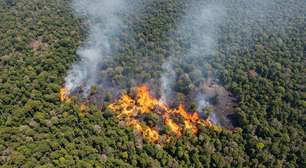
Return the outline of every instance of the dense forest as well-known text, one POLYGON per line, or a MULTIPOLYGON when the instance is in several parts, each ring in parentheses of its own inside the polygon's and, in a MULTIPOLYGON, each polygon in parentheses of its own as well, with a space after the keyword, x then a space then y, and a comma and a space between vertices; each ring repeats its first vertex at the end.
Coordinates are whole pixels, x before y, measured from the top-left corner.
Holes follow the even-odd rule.
MULTIPOLYGON (((124 27, 112 38, 113 58, 106 61, 99 68, 97 85, 90 88, 86 110, 79 108, 79 101, 85 98, 77 94, 73 95, 72 102, 60 102, 59 91, 65 83, 65 78, 72 65, 80 60, 77 52, 87 39, 89 22, 86 17, 79 17, 71 4, 73 0, 0 0, 0 167, 7 167, 225 167, 306 167, 306 139, 305 135, 306 125, 306 94, 305 90, 306 82, 306 0, 272 0, 266 9, 247 8, 258 5, 255 0, 241 8, 243 1, 227 0, 217 0, 227 11, 218 29, 210 32, 220 36, 216 41, 215 51, 202 57, 185 57, 193 46, 183 39, 191 39, 193 34, 186 31, 178 36, 178 24, 186 15, 186 9, 193 4, 210 4, 213 0, 193 0, 189 2, 182 0, 126 0, 132 5, 138 3, 123 16, 124 27), (194 102, 188 98, 193 96, 203 82, 208 78, 213 77, 217 84, 231 93, 235 105, 232 114, 234 129, 222 128, 219 132, 200 125, 198 134, 194 136, 187 131, 179 138, 173 138, 166 144, 153 144, 141 137, 135 135, 133 128, 124 126, 121 122, 107 106, 123 92, 129 92, 139 84, 148 83, 156 97, 160 97, 159 88, 161 75, 164 70, 162 64, 178 55, 183 57, 175 61, 176 82, 173 87, 176 106, 180 102, 188 102, 188 109, 194 109, 194 102), (266 11, 261 16, 261 10, 266 11)), ((223 98, 213 97, 212 102, 220 102, 223 98)), ((263 0, 258 0, 259 6, 263 0)))

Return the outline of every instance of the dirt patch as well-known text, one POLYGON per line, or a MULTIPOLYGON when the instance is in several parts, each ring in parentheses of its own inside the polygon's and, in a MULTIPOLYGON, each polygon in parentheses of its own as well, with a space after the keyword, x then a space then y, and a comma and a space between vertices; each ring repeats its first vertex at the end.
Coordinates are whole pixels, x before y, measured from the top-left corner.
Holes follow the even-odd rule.
POLYGON ((249 70, 248 73, 250 76, 254 77, 258 75, 256 71, 254 70, 249 70))
POLYGON ((40 36, 38 39, 31 41, 30 46, 33 50, 38 50, 42 45, 42 39, 40 36))
POLYGON ((233 128, 233 123, 230 118, 235 114, 234 109, 236 105, 236 100, 231 93, 227 91, 224 87, 211 78, 209 78, 204 82, 203 86, 203 90, 205 94, 208 98, 209 99, 215 101, 211 104, 213 104, 213 109, 216 119, 218 122, 222 127, 233 128))

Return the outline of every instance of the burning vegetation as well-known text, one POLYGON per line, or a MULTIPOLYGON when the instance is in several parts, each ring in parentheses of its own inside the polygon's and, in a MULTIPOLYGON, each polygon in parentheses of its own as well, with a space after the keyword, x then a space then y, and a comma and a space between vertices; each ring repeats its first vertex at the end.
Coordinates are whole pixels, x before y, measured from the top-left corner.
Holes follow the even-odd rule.
POLYGON ((188 130, 194 135, 196 135, 198 131, 198 125, 203 124, 207 127, 211 127, 213 126, 208 119, 202 120, 197 112, 191 113, 191 114, 185 111, 184 105, 180 104, 178 108, 171 108, 164 103, 152 96, 151 96, 149 88, 145 85, 139 86, 136 91, 136 95, 133 97, 126 94, 122 95, 118 100, 108 106, 109 109, 114 112, 119 120, 125 121, 128 125, 132 127, 140 133, 147 139, 151 142, 154 143, 160 142, 160 140, 165 138, 159 138, 162 136, 169 138, 171 133, 167 132, 168 130, 178 137, 182 136, 183 130, 188 130), (155 114, 158 118, 157 121, 149 126, 144 122, 146 114, 150 114, 151 113, 155 114))
MULTIPOLYGON (((150 94, 149 86, 146 85, 138 86, 134 95, 124 94, 118 99, 106 107, 111 110, 115 114, 118 119, 134 129, 137 134, 140 134, 147 139, 150 143, 161 143, 168 142, 172 136, 179 137, 183 134, 184 131, 189 131, 192 135, 196 136, 198 132, 198 126, 202 124, 206 127, 211 128, 218 131, 219 130, 218 126, 212 124, 209 119, 202 119, 197 112, 190 113, 186 111, 184 105, 180 104, 177 108, 172 108, 167 105, 150 94), (156 116, 157 119, 152 123, 151 121, 148 125, 147 119, 148 115, 156 116)), ((71 101, 66 88, 61 88, 59 95, 61 101, 71 101)), ((83 112, 86 110, 86 103, 80 103, 80 111, 83 112)))
MULTIPOLYGON (((137 134, 140 134, 147 139, 150 143, 161 143, 168 142, 172 135, 176 137, 180 137, 184 131, 190 131, 191 134, 195 136, 198 132, 198 126, 201 124, 209 128, 213 128, 218 131, 218 127, 212 124, 209 119, 201 119, 197 112, 190 113, 186 111, 184 105, 180 104, 177 108, 171 108, 166 104, 152 96, 149 89, 147 85, 142 85, 137 88, 135 94, 131 96, 127 94, 123 94, 120 98, 115 101, 107 106, 116 116, 119 120, 124 122, 127 125, 133 128, 137 134), (147 119, 148 115, 152 115, 156 117, 156 120, 153 122, 148 122, 147 119)), ((68 89, 62 88, 59 94, 61 101, 70 101, 67 90, 68 89)), ((86 105, 82 102, 80 105, 80 110, 83 111, 86 109, 86 105)))
POLYGON ((60 101, 64 102, 65 101, 69 101, 70 99, 68 95, 68 89, 63 87, 64 88, 61 88, 59 93, 60 101))

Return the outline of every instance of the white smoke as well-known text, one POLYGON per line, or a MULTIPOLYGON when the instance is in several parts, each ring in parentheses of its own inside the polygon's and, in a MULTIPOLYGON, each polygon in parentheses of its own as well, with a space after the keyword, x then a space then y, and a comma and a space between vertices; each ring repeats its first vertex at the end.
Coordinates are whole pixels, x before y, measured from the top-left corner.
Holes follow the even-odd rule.
MULTIPOLYGON (((183 19, 181 23, 178 27, 176 34, 179 36, 183 36, 186 34, 191 34, 191 37, 187 39, 188 43, 190 44, 190 48, 186 54, 176 57, 172 56, 164 63, 162 67, 164 72, 161 76, 161 100, 167 102, 170 100, 167 100, 173 91, 173 87, 168 87, 174 85, 173 82, 175 82, 176 75, 173 69, 173 62, 179 62, 183 64, 190 59, 194 59, 208 56, 213 55, 216 49, 218 37, 218 32, 219 26, 223 23, 223 19, 225 15, 225 9, 222 4, 213 3, 211 4, 195 4, 187 11, 187 15, 183 19)), ((198 110, 200 111, 209 104, 207 103, 204 93, 199 93, 196 98, 198 110)), ((197 69, 201 69, 201 67, 196 67, 197 69)))
POLYGON ((220 124, 219 119, 216 114, 217 113, 211 112, 209 115, 208 119, 214 124, 216 125, 220 124))
POLYGON ((104 62, 110 59, 112 54, 111 44, 111 40, 113 36, 115 36, 123 25, 120 15, 128 10, 128 6, 125 0, 73 0, 72 6, 77 16, 86 18, 88 20, 89 34, 87 39, 84 45, 78 49, 77 54, 81 59, 75 64, 72 67, 69 71, 67 76, 65 79, 65 87, 71 92, 82 86, 83 94, 85 97, 89 92, 91 87, 96 84, 98 78, 97 75, 97 71, 100 65, 104 62))
MULTIPOLYGON (((186 54, 178 56, 174 54, 169 57, 164 64, 168 66, 162 66, 164 72, 161 76, 161 98, 165 101, 173 91, 173 87, 167 87, 175 85, 170 82, 175 82, 176 77, 169 78, 169 72, 174 70, 168 68, 175 67, 176 63, 172 60, 175 60, 181 64, 186 64, 186 62, 203 72, 203 67, 196 64, 200 61, 204 60, 200 58, 206 58, 215 56, 218 47, 223 47, 224 51, 233 51, 249 45, 255 43, 254 38, 258 32, 262 31, 272 33, 278 29, 280 29, 286 25, 291 15, 285 12, 286 5, 294 6, 295 3, 285 1, 281 4, 275 1, 257 0, 239 0, 235 1, 231 0, 226 1, 222 0, 218 1, 205 1, 194 0, 189 3, 189 7, 186 14, 178 25, 175 35, 177 37, 169 37, 174 38, 183 39, 184 42, 190 46, 186 54), (270 26, 271 23, 279 26, 270 26), (222 40, 222 45, 218 42, 222 40), (190 64, 190 62, 190 60, 195 59, 190 64), (287 17, 287 21, 283 19, 287 17)), ((200 107, 205 99, 205 94, 199 93, 198 97, 204 95, 203 99, 196 98, 200 107)))
POLYGON ((162 66, 163 70, 165 71, 164 73, 161 77, 161 101, 165 103, 169 103, 167 101, 170 99, 171 95, 171 89, 169 88, 173 88, 173 83, 174 85, 176 75, 175 71, 174 71, 171 63, 169 62, 165 62, 162 66))
POLYGON ((191 37, 190 41, 191 47, 188 54, 185 57, 186 60, 192 57, 201 57, 214 54, 217 45, 217 41, 219 37, 218 31, 223 22, 226 13, 223 4, 214 3, 212 4, 205 4, 207 5, 200 4, 200 6, 194 6, 187 12, 189 13, 185 18, 183 22, 182 27, 187 27, 181 31, 186 34, 186 30, 191 32, 191 37))
POLYGON ((205 93, 204 95, 201 91, 200 94, 199 92, 196 98, 197 106, 197 111, 199 112, 203 112, 203 108, 204 109, 210 105, 206 98, 205 93))

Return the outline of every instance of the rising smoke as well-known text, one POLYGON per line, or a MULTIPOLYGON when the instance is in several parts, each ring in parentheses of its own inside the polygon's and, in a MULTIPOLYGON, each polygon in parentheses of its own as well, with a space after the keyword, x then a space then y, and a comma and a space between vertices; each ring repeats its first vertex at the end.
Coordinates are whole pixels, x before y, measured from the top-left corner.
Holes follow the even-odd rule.
POLYGON ((88 33, 88 37, 85 43, 78 49, 77 54, 80 58, 80 59, 77 63, 73 65, 65 79, 65 86, 70 93, 82 86, 83 96, 87 96, 89 92, 91 87, 97 83, 98 79, 97 72, 101 64, 111 59, 112 57, 112 52, 111 41, 113 37, 117 35, 117 34, 124 25, 122 19, 121 21, 121 16, 130 9, 125 0, 73 0, 72 6, 77 16, 88 20, 88 25, 89 29, 88 33))
MULTIPOLYGON (((174 94, 179 75, 177 71, 178 67, 190 65, 196 70, 192 71, 199 76, 205 76, 207 69, 203 68, 206 60, 217 55, 221 47, 225 56, 229 56, 233 53, 226 51, 231 51, 245 47, 250 47, 255 43, 254 38, 260 31, 269 32, 277 32, 276 29, 282 29, 293 16, 295 14, 303 13, 303 11, 293 11, 285 12, 287 5, 297 5, 293 1, 277 0, 205 0, 191 0, 187 2, 181 1, 186 4, 185 14, 181 19, 179 23, 175 25, 176 29, 174 35, 169 36, 169 39, 176 41, 183 41, 183 47, 187 49, 183 52, 176 52, 176 48, 168 49, 170 54, 166 61, 162 65, 163 72, 160 78, 160 90, 161 100, 167 103, 173 99, 174 94)), ((77 52, 80 60, 72 66, 65 80, 65 86, 70 93, 82 87, 83 92, 83 96, 87 96, 91 87, 98 84, 101 77, 98 75, 100 66, 113 59, 114 51, 114 46, 111 45, 112 39, 118 35, 119 32, 127 26, 121 17, 127 13, 131 12, 135 13, 135 9, 140 6, 134 5, 142 0, 133 1, 136 3, 130 3, 134 0, 72 0, 72 6, 77 16, 81 18, 85 18, 88 29, 88 35, 87 39, 77 52)), ((208 106, 207 96, 199 89, 196 96, 190 98, 197 102, 197 107, 199 111, 208 106)), ((200 88, 204 81, 195 82, 192 80, 193 84, 200 88)), ((186 74, 186 79, 193 79, 190 74, 186 74)), ((155 0, 156 4, 160 2, 165 3, 165 0, 155 0)), ((144 5, 148 5, 150 0, 145 0, 144 5)), ((144 32, 145 35, 151 32, 144 32)), ((144 83, 148 81, 140 81, 144 83)), ((159 15, 158 13, 153 15, 159 15)))
MULTIPOLYGON (((269 1, 263 0, 226 0, 212 1, 206 0, 202 1, 194 0, 190 2, 185 15, 178 26, 174 37, 169 38, 183 40, 187 45, 187 52, 181 55, 172 55, 164 63, 162 67, 164 72, 161 76, 160 80, 161 86, 161 97, 164 102, 173 99, 174 86, 177 81, 177 74, 173 68, 177 66, 182 66, 190 64, 197 69, 205 76, 205 70, 201 64, 207 58, 215 57, 220 51, 226 56, 231 56, 235 54, 235 51, 254 47, 256 44, 256 39, 261 32, 272 35, 276 32, 281 31, 285 31, 284 29, 293 18, 301 17, 302 11, 286 11, 288 6, 296 6, 289 9, 302 9, 293 1, 281 1, 273 0, 269 1)), ((208 105, 207 96, 200 89, 198 93, 193 100, 197 102, 198 110, 204 108, 208 105)), ((213 114, 214 121, 218 121, 217 115, 213 114)))
MULTIPOLYGON (((193 60, 201 60, 198 58, 214 55, 216 49, 218 37, 218 30, 223 22, 224 17, 226 12, 224 7, 222 4, 214 3, 209 4, 196 4, 192 5, 187 11, 187 15, 183 17, 182 21, 179 25, 176 33, 175 34, 182 37, 186 40, 190 47, 186 53, 182 55, 178 56, 170 56, 166 62, 162 66, 164 72, 161 76, 161 100, 164 102, 168 102, 169 99, 172 99, 171 94, 173 91, 174 82, 176 82, 176 74, 173 68, 175 63, 184 64, 193 60), (189 36, 187 39, 183 37, 187 34, 189 36)), ((196 97, 197 105, 198 110, 200 111, 208 105, 207 99, 206 99, 204 94, 200 92, 196 97)), ((192 64, 197 70, 202 68, 196 64, 192 64)))
POLYGON ((169 61, 169 60, 163 64, 162 67, 164 71, 163 76, 162 74, 160 81, 161 79, 161 101, 167 104, 169 100, 171 97, 171 91, 174 86, 176 73, 175 72, 173 69, 173 64, 172 66, 173 61, 169 61))

